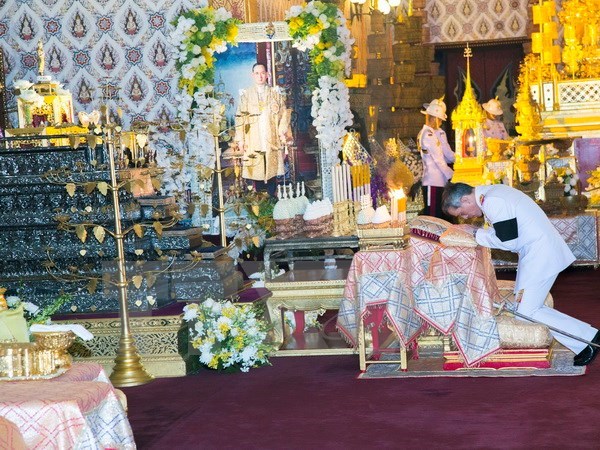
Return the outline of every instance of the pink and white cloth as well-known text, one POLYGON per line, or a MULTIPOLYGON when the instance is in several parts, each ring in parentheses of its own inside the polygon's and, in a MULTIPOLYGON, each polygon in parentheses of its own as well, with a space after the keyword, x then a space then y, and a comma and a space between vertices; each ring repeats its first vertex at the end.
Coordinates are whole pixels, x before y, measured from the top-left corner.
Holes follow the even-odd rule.
MULTIPOLYGON (((110 448, 127 450, 136 448, 132 431, 125 412, 115 392, 101 366, 94 364, 75 364, 71 370, 60 376, 50 380, 9 382, 0 383, 0 417, 7 421, 4 425, 7 430, 11 430, 11 439, 22 439, 27 449, 68 449, 75 448, 98 449, 110 448)), ((3 441, 0 437, 0 448, 12 448, 2 447, 3 441)), ((0 422, 0 435, 3 426, 0 422)))
POLYGON ((492 304, 499 297, 495 274, 487 248, 447 247, 435 242, 412 236, 407 249, 364 252, 356 253, 350 268, 338 316, 337 327, 349 342, 356 346, 359 321, 369 314, 369 308, 376 307, 384 308, 383 316, 395 331, 403 345, 408 345, 417 338, 423 328, 430 324, 442 333, 452 335, 467 365, 473 366, 501 348, 492 304))

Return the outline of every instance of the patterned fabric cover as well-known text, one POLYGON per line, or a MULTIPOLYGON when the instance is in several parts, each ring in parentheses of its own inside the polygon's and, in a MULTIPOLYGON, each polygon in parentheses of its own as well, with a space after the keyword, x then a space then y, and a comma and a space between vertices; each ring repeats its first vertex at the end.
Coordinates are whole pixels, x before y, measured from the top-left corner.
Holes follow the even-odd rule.
POLYGON ((431 216, 420 215, 410 220, 409 225, 411 233, 424 238, 436 241, 439 241, 441 235, 453 225, 450 222, 431 216))
POLYGON ((439 240, 443 245, 450 246, 454 246, 475 247, 478 245, 473 235, 467 231, 462 229, 457 226, 451 226, 445 231, 441 234, 439 240))
POLYGON ((474 365, 500 348, 500 342, 492 305, 499 295, 488 248, 446 247, 435 242, 417 237, 411 237, 409 247, 403 250, 391 250, 356 253, 349 271, 339 312, 337 326, 341 333, 351 344, 356 345, 359 321, 369 314, 369 308, 375 307, 384 308, 383 316, 405 346, 415 340, 426 325, 430 325, 441 331, 451 335, 467 365, 474 365))
MULTIPOLYGON (((75 364, 71 370, 53 380, 9 382, 0 383, 0 416, 17 426, 26 448, 61 449, 74 448, 97 449, 111 448, 126 449, 136 449, 133 434, 123 406, 116 391, 108 380, 101 366, 97 364, 75 364)), ((0 448, 14 448, 1 446, 4 441, 0 438, 0 448)), ((0 436, 3 430, 0 423, 0 436)))

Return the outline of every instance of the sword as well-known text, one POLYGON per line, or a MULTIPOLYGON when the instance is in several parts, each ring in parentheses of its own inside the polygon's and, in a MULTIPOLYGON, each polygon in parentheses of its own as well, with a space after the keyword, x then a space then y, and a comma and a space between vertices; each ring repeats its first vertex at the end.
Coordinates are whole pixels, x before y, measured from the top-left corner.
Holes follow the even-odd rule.
POLYGON ((512 314, 517 317, 522 318, 531 322, 545 326, 550 329, 550 330, 579 341, 593 347, 600 348, 600 345, 587 340, 555 327, 539 321, 521 313, 517 312, 505 307, 506 303, 499 304, 494 302, 493 306, 499 309, 496 315, 499 315, 502 311, 504 309, 512 314))

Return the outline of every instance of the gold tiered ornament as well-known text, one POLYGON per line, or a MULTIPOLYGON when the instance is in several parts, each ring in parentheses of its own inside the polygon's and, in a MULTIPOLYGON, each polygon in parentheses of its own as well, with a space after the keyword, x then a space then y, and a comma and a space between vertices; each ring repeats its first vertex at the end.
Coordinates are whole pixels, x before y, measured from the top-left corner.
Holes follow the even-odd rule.
MULTIPOLYGON (((532 53, 526 55, 527 81, 532 98, 539 105, 540 119, 531 123, 539 127, 541 138, 588 137, 595 137, 599 135, 598 92, 600 88, 600 44, 598 30, 598 17, 600 17, 600 3, 596 1, 565 0, 561 5, 558 15, 555 1, 541 1, 532 7, 533 23, 538 26, 538 31, 532 33, 532 53), (562 30, 563 42, 562 48, 558 37, 562 30)), ((521 108, 527 104, 515 105, 518 114, 527 116, 528 112, 521 108)), ((527 120, 523 119, 520 126, 527 126, 527 120)))
MULTIPOLYGON (((17 103, 17 112, 19 128, 6 130, 6 137, 29 135, 59 135, 82 134, 87 133, 88 129, 74 125, 74 118, 72 94, 67 90, 62 88, 61 84, 50 76, 44 74, 45 58, 42 41, 39 41, 37 50, 39 67, 38 71, 37 82, 33 83, 23 80, 18 80, 15 84, 17 103)), ((57 138, 47 140, 53 145, 68 146, 69 138, 57 138)), ((45 139, 43 143, 38 141, 37 145, 45 146, 49 143, 45 139)))
POLYGON ((485 151, 483 136, 483 124, 485 120, 485 114, 475 96, 471 83, 470 68, 471 48, 467 45, 464 52, 464 56, 467 60, 465 88, 463 97, 451 116, 452 127, 455 131, 455 149, 456 157, 452 182, 462 182, 472 185, 478 185, 483 183, 483 178, 485 151))

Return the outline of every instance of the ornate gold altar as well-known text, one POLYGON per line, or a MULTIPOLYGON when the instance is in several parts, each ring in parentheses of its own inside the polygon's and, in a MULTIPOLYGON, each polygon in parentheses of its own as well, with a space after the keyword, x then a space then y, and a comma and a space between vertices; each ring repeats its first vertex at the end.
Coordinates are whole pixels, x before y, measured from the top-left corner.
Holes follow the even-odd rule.
POLYGON ((598 31, 600 12, 600 4, 596 2, 583 2, 575 0, 568 0, 562 3, 561 11, 557 14, 555 1, 542 1, 533 7, 533 23, 539 26, 539 31, 532 33, 532 53, 526 57, 527 67, 527 77, 533 99, 540 107, 542 124, 541 137, 583 136, 588 137, 600 135, 600 64, 600 44, 598 31), (563 32, 564 43, 560 46, 556 44, 559 34, 558 25, 555 20, 557 16, 563 32))

